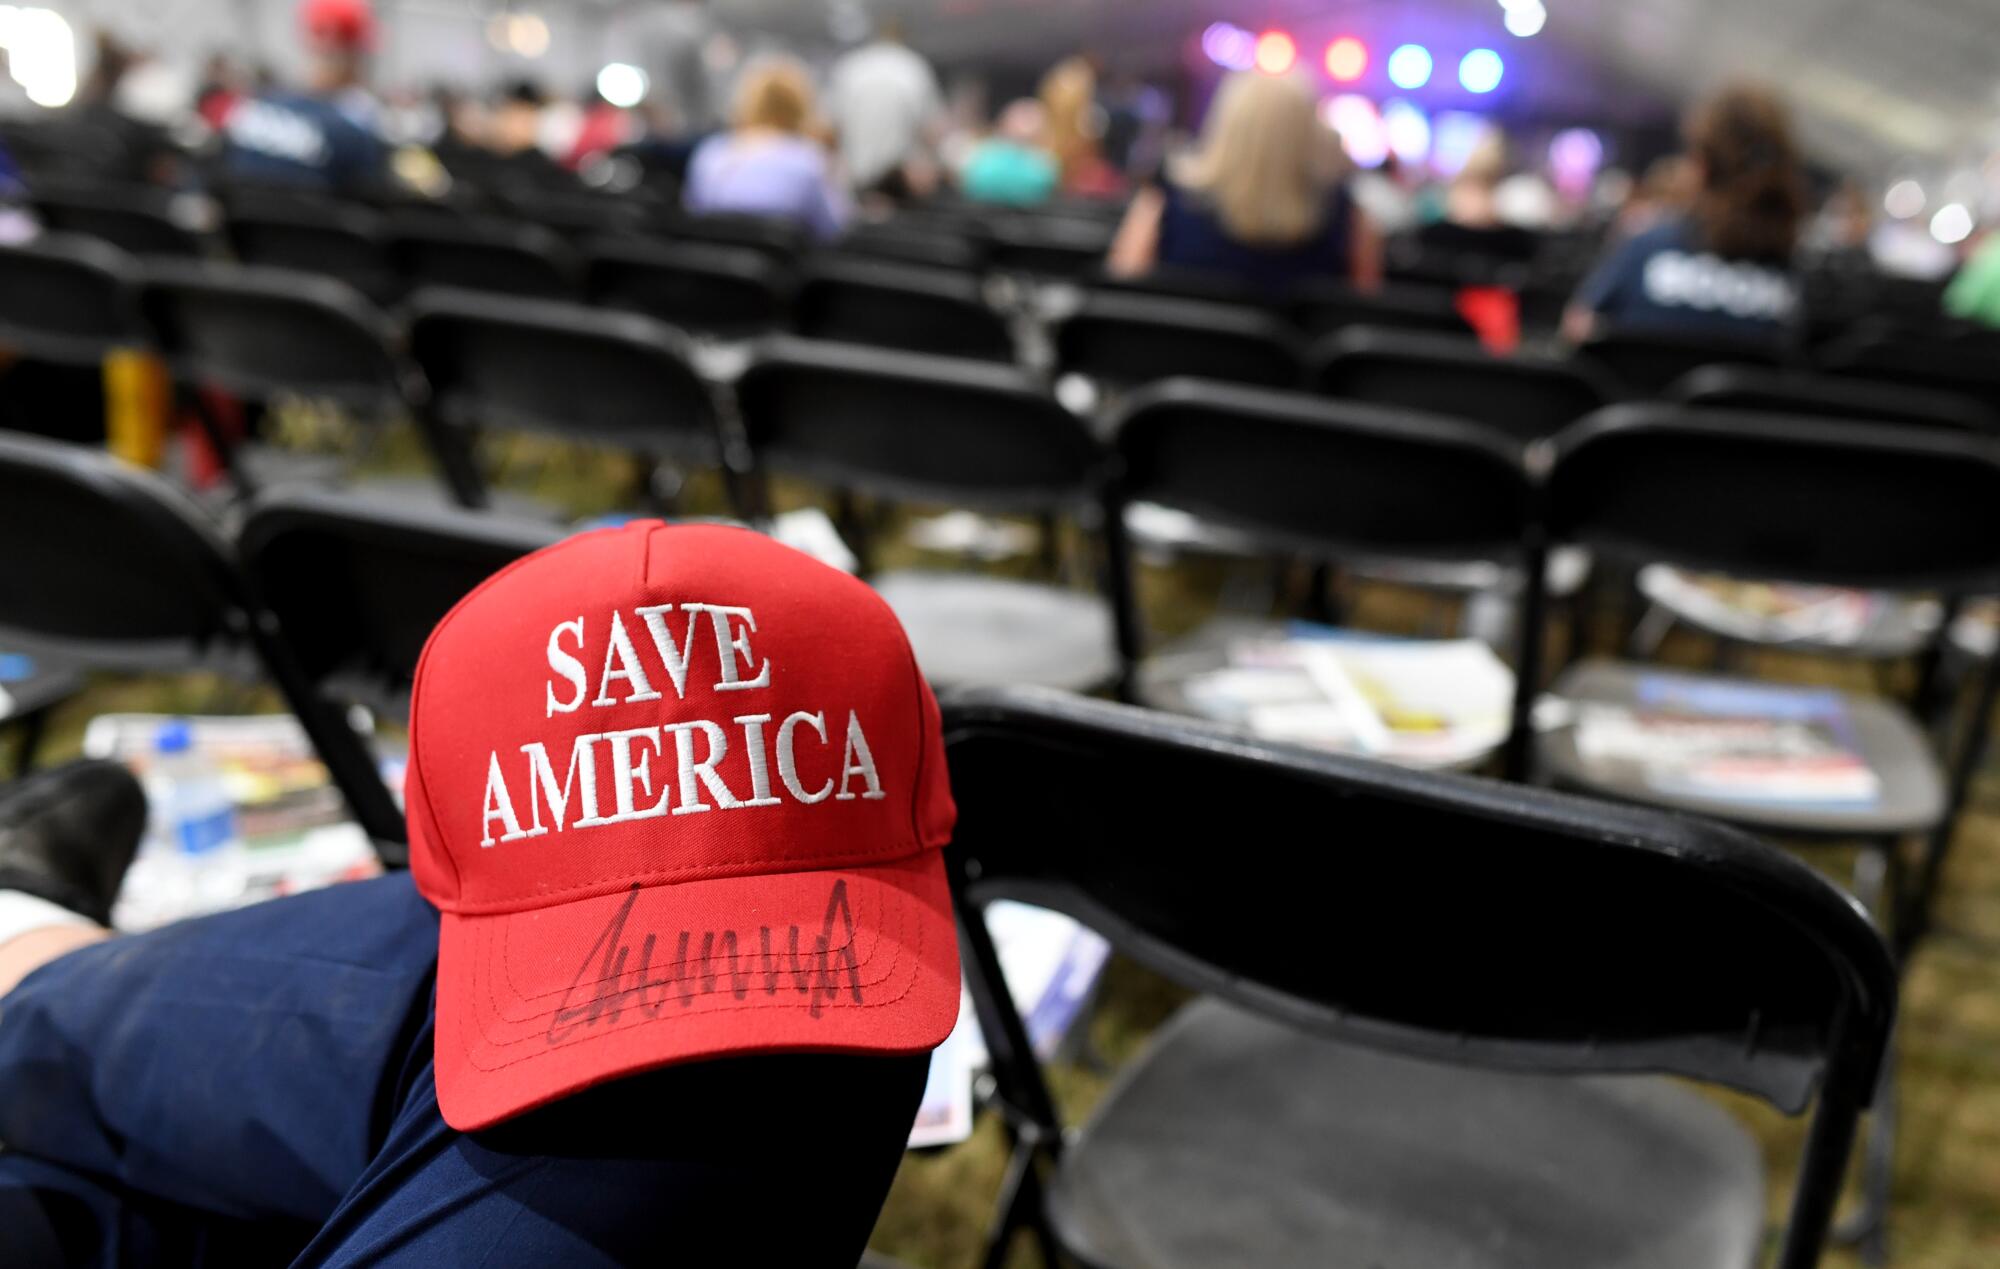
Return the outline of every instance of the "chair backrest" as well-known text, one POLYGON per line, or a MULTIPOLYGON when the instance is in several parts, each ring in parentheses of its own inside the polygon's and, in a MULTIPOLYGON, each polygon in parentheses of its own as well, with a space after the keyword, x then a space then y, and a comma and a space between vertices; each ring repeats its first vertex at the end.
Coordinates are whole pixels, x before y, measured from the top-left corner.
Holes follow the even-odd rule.
POLYGON ((184 668, 239 660, 250 634, 251 607, 234 570, 227 545, 199 509, 160 479, 98 450, 39 438, 0 433, 0 539, 10 546, 0 553, 0 646, 22 646, 60 654, 68 661, 115 668, 184 668))
POLYGON ((1109 426, 1120 470, 1115 492, 1122 501, 1146 501, 1179 509, 1282 550, 1307 554, 1515 561, 1521 558, 1534 517, 1532 484, 1519 450, 1502 435, 1455 419, 1399 409, 1205 381, 1172 379, 1134 393, 1114 409, 1109 426))
POLYGON ((375 839, 402 840, 402 816, 380 778, 372 755, 338 710, 326 708, 313 694, 237 563, 233 549, 197 509, 162 480, 99 450, 33 438, 0 435, 0 540, 20 547, 0 553, 0 643, 58 654, 65 662, 126 669, 248 668, 254 659, 285 697, 362 827, 375 839))
POLYGON ((1984 432, 2000 431, 2000 415, 1969 397, 1945 391, 1797 371, 1776 370, 1753 366, 1705 365, 1669 385, 1663 399, 1698 408, 1896 423, 1984 432))
POLYGON ((655 218, 654 227, 671 240, 724 245, 755 250, 765 255, 774 265, 788 269, 794 266, 806 246, 806 236, 801 227, 792 221, 763 216, 731 213, 694 214, 675 209, 663 212, 655 218))
POLYGON ((323 203, 302 205, 287 199, 242 195, 231 200, 224 232, 237 258, 247 264, 322 274, 344 282, 377 303, 390 303, 401 297, 401 283, 383 238, 380 215, 360 206, 323 203))
POLYGON ((954 230, 938 222, 911 217, 900 217, 886 222, 857 224, 846 231, 834 246, 844 255, 976 272, 986 265, 984 238, 973 232, 954 230))
POLYGON ((579 305, 436 289, 418 292, 410 301, 409 350, 431 387, 433 409, 446 423, 538 432, 574 441, 593 441, 645 453, 675 452, 713 461, 721 450, 712 397, 689 363, 683 334, 639 314, 601 311, 579 305))
POLYGON ((1586 369, 1554 358, 1525 354, 1498 357, 1473 341, 1417 332, 1353 328, 1335 335, 1315 351, 1312 387, 1322 395, 1412 408, 1474 421, 1497 429, 1524 443, 1546 437, 1614 399, 1615 393, 1586 369))
POLYGON ((467 289, 542 299, 568 299, 576 297, 580 279, 576 262, 567 247, 551 231, 537 226, 468 217, 451 224, 438 224, 434 218, 393 215, 387 232, 390 256, 410 289, 431 286, 467 289))
POLYGON ((949 356, 1012 362, 1016 350, 1006 320, 985 302, 979 277, 966 273, 863 260, 821 260, 806 275, 794 301, 794 329, 803 336, 949 356))
POLYGON ((181 382, 216 386, 259 401, 281 392, 341 401, 368 415, 378 415, 401 403, 403 374, 392 353, 392 331, 386 318, 353 289, 331 278, 297 272, 209 262, 154 262, 144 271, 141 308, 161 350, 181 382))
POLYGON ((1560 436, 1545 493, 1547 522, 1554 536, 1627 561, 1658 561, 1753 578, 1882 589, 1988 593, 2000 584, 2000 447, 1987 438, 1931 429, 1683 408, 1662 404, 1627 404, 1602 411, 1560 436))
POLYGON ((1819 354, 1822 366, 1835 374, 1935 390, 1949 391, 1970 397, 1989 409, 2000 410, 2000 333, 1988 332, 1979 338, 1950 340, 1919 336, 1900 336, 1863 332, 1834 342, 1819 354))
POLYGON ((752 454, 759 465, 909 500, 959 504, 1000 511, 1073 510, 1095 496, 1101 455, 1086 426, 1022 371, 989 363, 780 338, 763 346, 737 383, 737 399, 752 454))
POLYGON ((1293 293, 1288 306, 1295 322, 1310 336, 1319 337, 1352 326, 1421 331, 1470 338, 1475 331, 1456 307, 1455 295, 1449 287, 1414 284, 1388 285, 1374 291, 1361 291, 1342 283, 1305 283, 1293 293))
POLYGON ((1807 865, 1728 827, 1660 812, 1276 745, 1201 722, 1018 688, 947 696, 943 723, 958 818, 948 856, 972 992, 1005 1104, 1059 1150, 1058 1125, 979 914, 1003 897, 1065 911, 1108 937, 1121 951, 1172 979, 1298 1029, 1446 1063, 1553 1072, 1665 1072, 1739 1089, 1793 1114, 1819 1099, 1783 1265, 1811 1265, 1838 1191, 1859 1108, 1867 1103, 1895 1010, 1896 976, 1886 946, 1855 903, 1807 865), (1310 862, 1286 844, 1245 839, 1278 824, 1307 831, 1310 862))
POLYGON ((599 239, 591 243, 586 266, 586 294, 593 304, 641 313, 691 332, 725 338, 735 338, 771 332, 783 324, 788 311, 790 288, 786 275, 767 253, 752 248, 690 241, 599 239))
POLYGON ((993 214, 985 223, 988 264, 1003 272, 1062 278, 1082 278, 1101 266, 1109 250, 1116 227, 1096 218, 1021 212, 993 214))
POLYGON ((648 206, 639 199, 585 190, 555 191, 523 187, 505 190, 500 195, 501 201, 516 218, 547 229, 566 239, 580 241, 603 235, 641 232, 648 219, 648 206))
POLYGON ((1080 308, 1062 321, 1054 335, 1057 369, 1062 373, 1077 373, 1113 387, 1137 386, 1174 376, 1188 376, 1270 387, 1296 387, 1301 380, 1302 364, 1295 334, 1284 321, 1268 311, 1255 307, 1134 293, 1102 292, 1087 296, 1080 308))
POLYGON ((1654 396, 1696 368, 1718 364, 1774 367, 1785 361, 1785 348, 1778 339, 1729 338, 1663 331, 1613 329, 1593 336, 1582 345, 1577 355, 1606 372, 1630 396, 1654 396))
POLYGON ((88 366, 99 362, 109 349, 145 343, 136 297, 137 274, 133 261, 115 248, 95 239, 49 235, 27 245, 0 245, 0 347, 15 354, 68 365, 88 366))
POLYGON ((176 221, 170 213, 170 196, 163 191, 142 187, 128 189, 107 186, 73 190, 39 187, 31 196, 31 203, 46 227, 53 232, 95 237, 135 256, 199 257, 206 252, 202 236, 176 221))
POLYGON ((419 653, 434 626, 465 594, 512 561, 561 537, 558 528, 479 512, 398 505, 320 490, 298 489, 269 493, 258 499, 238 534, 238 547, 244 567, 291 650, 306 681, 330 700, 367 705, 392 717, 406 716, 419 653))

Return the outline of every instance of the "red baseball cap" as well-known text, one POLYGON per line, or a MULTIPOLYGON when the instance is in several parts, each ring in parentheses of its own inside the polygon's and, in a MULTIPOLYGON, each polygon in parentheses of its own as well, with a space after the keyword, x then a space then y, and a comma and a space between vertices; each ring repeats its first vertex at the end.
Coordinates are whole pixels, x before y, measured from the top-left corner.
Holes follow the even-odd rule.
POLYGON ((954 821, 937 706, 890 608, 864 583, 748 529, 646 522, 580 534, 516 561, 469 594, 435 628, 419 661, 412 704, 406 798, 414 880, 441 914, 435 1050, 437 1097, 447 1124, 473 1131, 612 1078, 680 1061, 787 1050, 908 1054, 937 1046, 954 1025, 960 997, 957 944, 941 857, 954 821))
POLYGON ((305 0, 300 13, 300 20, 309 40, 319 47, 337 50, 371 52, 376 48, 378 27, 372 4, 367 0, 305 0))

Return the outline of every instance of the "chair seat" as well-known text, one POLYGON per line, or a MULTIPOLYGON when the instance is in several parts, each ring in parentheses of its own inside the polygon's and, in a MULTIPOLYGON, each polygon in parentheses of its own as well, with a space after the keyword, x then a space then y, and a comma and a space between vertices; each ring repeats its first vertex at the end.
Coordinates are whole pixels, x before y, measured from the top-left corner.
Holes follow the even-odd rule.
POLYGON ((1761 1157, 1749 1134, 1715 1104, 1671 1081, 1645 1076, 1583 1077, 1507 1073, 1424 1062, 1309 1036, 1217 1001, 1202 999, 1182 1009, 1127 1071, 1065 1154, 1048 1199, 1057 1235, 1094 1263, 1131 1269, 1228 1266, 1314 1266, 1320 1269, 1680 1269, 1733 1269, 1753 1263, 1764 1222, 1761 1157))
POLYGON ((1917 654, 1936 631, 1942 610, 1935 601, 1874 592, 1816 588, 1817 597, 1807 607, 1780 617, 1744 601, 1752 592, 1733 593, 1702 584, 1712 579, 1671 566, 1651 565, 1639 570, 1636 581, 1642 595, 1683 623, 1712 636, 1812 653, 1875 660, 1897 659, 1917 654))
MULTIPOLYGON (((1202 707, 1197 681, 1232 666, 1233 649, 1244 644, 1274 643, 1312 636, 1345 636, 1360 643, 1421 644, 1434 641, 1393 639, 1307 623, 1222 615, 1166 644, 1139 664, 1133 685, 1137 702, 1150 708, 1245 726, 1269 738, 1313 745, 1321 742, 1291 734, 1281 735, 1262 730, 1254 720, 1202 707)), ((1473 770, 1483 765, 1505 740, 1504 721, 1491 735, 1490 742, 1478 741, 1468 749, 1423 755, 1384 753, 1374 755, 1387 761, 1452 770, 1473 770)), ((1338 751, 1366 753, 1343 745, 1329 745, 1338 751)))
POLYGON ((939 688, 979 684, 1033 685, 1076 691, 1089 691, 1109 683, 1117 673, 1113 617, 1108 604, 1099 597, 1044 584, 962 573, 906 571, 881 574, 871 580, 903 625, 926 677, 939 688))
POLYGON ((80 672, 49 661, 6 649, 0 649, 0 723, 29 718, 69 699, 82 690, 85 680, 80 672))
POLYGON ((1819 689, 1837 697, 1845 718, 1846 741, 1876 775, 1880 794, 1871 802, 1753 800, 1706 796, 1664 788, 1632 765, 1589 761, 1579 749, 1575 719, 1594 705, 1639 708, 1649 682, 1663 681, 1728 690, 1764 690, 1778 686, 1752 680, 1674 672, 1655 667, 1596 660, 1579 663, 1566 672, 1551 690, 1567 716, 1538 736, 1541 764, 1557 784, 1586 792, 1710 816, 1759 830, 1803 836, 1866 837, 1922 832, 1936 826, 1945 812, 1944 781, 1936 761, 1915 720, 1901 707, 1877 697, 1819 689))

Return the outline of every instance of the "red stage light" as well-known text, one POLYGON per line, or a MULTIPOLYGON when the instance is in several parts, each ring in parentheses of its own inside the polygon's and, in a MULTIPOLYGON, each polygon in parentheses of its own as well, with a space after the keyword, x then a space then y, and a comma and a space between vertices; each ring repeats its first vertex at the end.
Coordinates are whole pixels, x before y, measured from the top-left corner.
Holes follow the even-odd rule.
POLYGON ((1267 31, 1258 37, 1255 48, 1255 65, 1267 74, 1282 74, 1292 67, 1296 59, 1296 43, 1290 35, 1281 31, 1267 31))
POLYGON ((1358 79, 1366 68, 1368 58, 1367 47, 1358 39, 1351 36, 1343 36, 1333 40, 1327 47, 1323 61, 1327 72, 1335 81, 1350 82, 1358 79))

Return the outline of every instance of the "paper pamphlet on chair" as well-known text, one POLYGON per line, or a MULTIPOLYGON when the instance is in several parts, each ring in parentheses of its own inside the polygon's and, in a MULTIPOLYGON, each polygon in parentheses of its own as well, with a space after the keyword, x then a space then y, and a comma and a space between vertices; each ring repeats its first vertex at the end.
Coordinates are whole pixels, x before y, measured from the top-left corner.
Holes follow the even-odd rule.
POLYGON ((1247 727, 1263 738, 1350 752, 1416 766, 1455 766, 1473 762, 1500 744, 1507 735, 1514 684, 1512 671, 1478 640, 1405 640, 1370 636, 1304 623, 1291 623, 1281 637, 1240 639, 1229 645, 1227 665, 1190 677, 1182 687, 1191 708, 1204 716, 1247 727))
POLYGON ((1872 805, 1881 797, 1881 781, 1860 752, 1845 703, 1838 692, 1672 675, 1648 675, 1641 679, 1637 702, 1631 705, 1585 702, 1579 708, 1575 741, 1582 762, 1601 771, 1624 767, 1660 793, 1727 802, 1854 807, 1872 805))

